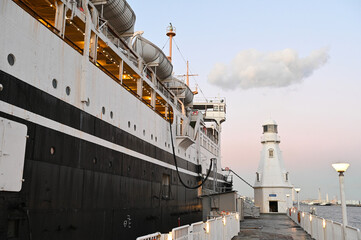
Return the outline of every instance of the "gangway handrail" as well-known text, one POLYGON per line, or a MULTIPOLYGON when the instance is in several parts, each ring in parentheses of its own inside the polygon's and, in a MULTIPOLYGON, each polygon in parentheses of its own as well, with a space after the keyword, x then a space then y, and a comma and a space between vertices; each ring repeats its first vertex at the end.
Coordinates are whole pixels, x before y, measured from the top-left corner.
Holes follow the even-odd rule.
POLYGON ((234 174, 240 179, 252 188, 255 188, 253 186, 241 177, 235 172, 229 168, 225 168, 227 169, 222 169, 222 171, 228 171, 233 173, 234 174))

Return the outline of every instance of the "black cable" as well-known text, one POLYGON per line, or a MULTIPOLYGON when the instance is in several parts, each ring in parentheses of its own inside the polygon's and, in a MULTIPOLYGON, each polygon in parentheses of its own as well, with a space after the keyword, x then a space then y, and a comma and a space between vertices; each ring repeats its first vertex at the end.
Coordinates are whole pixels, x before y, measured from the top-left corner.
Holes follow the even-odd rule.
POLYGON ((185 184, 182 179, 179 172, 175 152, 173 140, 172 129, 172 124, 169 118, 170 128, 171 142, 172 146, 174 162, 176 167, 177 174, 180 181, 185 188, 192 189, 196 189, 202 186, 207 180, 211 172, 212 167, 213 163, 213 158, 210 159, 210 166, 207 174, 205 178, 203 179, 202 180, 200 184, 196 186, 191 187, 185 184))

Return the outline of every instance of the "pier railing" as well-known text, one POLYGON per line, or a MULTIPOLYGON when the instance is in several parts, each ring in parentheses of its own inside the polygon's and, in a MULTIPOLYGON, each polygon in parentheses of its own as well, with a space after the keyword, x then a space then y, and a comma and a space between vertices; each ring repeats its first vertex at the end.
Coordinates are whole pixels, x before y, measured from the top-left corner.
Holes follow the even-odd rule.
POLYGON ((229 240, 233 237, 237 235, 240 230, 240 222, 238 213, 230 213, 230 214, 215 218, 210 219, 205 222, 200 222, 194 223, 190 225, 186 225, 175 228, 170 232, 166 234, 155 233, 140 237, 135 240, 148 240, 152 239, 161 240, 229 240))
POLYGON ((361 234, 359 229, 349 226, 343 226, 343 224, 322 218, 318 216, 310 214, 311 213, 299 211, 295 208, 288 208, 287 214, 291 219, 301 227, 309 234, 310 234, 313 239, 320 240, 338 240, 342 239, 349 240, 361 240, 361 234))

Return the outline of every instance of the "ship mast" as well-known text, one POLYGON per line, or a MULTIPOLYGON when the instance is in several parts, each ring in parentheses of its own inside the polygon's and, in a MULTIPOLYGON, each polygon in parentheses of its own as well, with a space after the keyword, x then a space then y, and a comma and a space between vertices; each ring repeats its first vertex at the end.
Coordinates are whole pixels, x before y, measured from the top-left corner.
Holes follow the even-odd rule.
MULTIPOLYGON (((176 36, 176 28, 172 26, 171 22, 170 24, 167 28, 167 32, 166 34, 169 38, 169 56, 167 57, 170 62, 172 62, 172 47, 173 37, 176 36)), ((198 76, 198 74, 189 74, 189 62, 187 59, 187 70, 186 75, 182 75, 182 76, 186 76, 186 83, 189 88, 189 76, 198 76)), ((198 91, 197 86, 195 91, 193 91, 193 94, 198 94, 198 91)))
POLYGON ((172 61, 172 40, 175 35, 176 37, 175 27, 173 27, 171 23, 170 24, 167 28, 167 32, 166 34, 169 38, 169 54, 168 58, 171 63, 172 61))

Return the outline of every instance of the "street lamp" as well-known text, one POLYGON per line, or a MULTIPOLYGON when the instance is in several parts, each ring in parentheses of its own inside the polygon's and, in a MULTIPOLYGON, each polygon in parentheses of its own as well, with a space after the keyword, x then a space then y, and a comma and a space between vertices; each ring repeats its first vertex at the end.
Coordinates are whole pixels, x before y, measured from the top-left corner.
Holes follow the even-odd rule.
POLYGON ((287 200, 287 205, 286 203, 288 209, 290 207, 289 200, 290 194, 286 194, 287 200))
POLYGON ((342 213, 344 229, 345 229, 348 223, 347 222, 347 217, 346 204, 344 188, 344 174, 343 174, 347 169, 349 166, 349 164, 347 163, 336 163, 331 166, 339 173, 339 177, 340 191, 341 199, 342 213))
POLYGON ((299 193, 301 189, 302 188, 295 188, 295 190, 297 194, 297 210, 299 211, 300 210, 299 201, 299 193))

